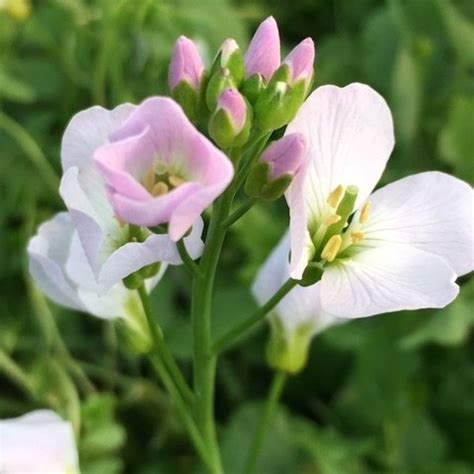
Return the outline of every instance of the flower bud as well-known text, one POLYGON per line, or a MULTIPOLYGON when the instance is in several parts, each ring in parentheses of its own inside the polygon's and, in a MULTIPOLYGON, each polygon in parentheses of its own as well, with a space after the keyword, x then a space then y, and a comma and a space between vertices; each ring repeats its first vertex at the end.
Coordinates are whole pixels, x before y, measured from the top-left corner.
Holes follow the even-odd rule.
POLYGON ((273 200, 278 198, 285 192, 296 173, 300 171, 304 163, 304 154, 306 143, 302 134, 294 133, 286 136, 272 143, 264 152, 257 163, 252 170, 247 180, 245 188, 246 193, 250 196, 267 200, 273 200))
POLYGON ((218 53, 211 69, 211 75, 218 70, 223 68, 228 70, 234 83, 238 87, 241 83, 244 76, 244 60, 239 46, 235 40, 231 38, 224 41, 218 53))
POLYGON ((270 339, 267 346, 266 354, 268 364, 275 370, 281 371, 292 374, 300 372, 306 365, 311 341, 314 333, 309 325, 303 324, 296 328, 292 332, 288 332, 278 318, 275 317, 271 319, 271 328, 270 339))
POLYGON ((232 89, 237 88, 232 78, 230 70, 226 68, 218 68, 211 76, 207 87, 205 99, 206 99, 206 103, 210 111, 213 111, 215 108, 219 97, 224 90, 232 88, 232 89))
POLYGON ((280 43, 278 27, 274 18, 271 16, 261 23, 254 35, 246 52, 244 60, 245 66, 245 77, 248 78, 255 74, 261 74, 266 81, 270 80, 273 74, 280 64, 280 43))
POLYGON ((256 122, 261 129, 265 131, 269 131, 278 129, 289 123, 295 117, 296 113, 304 100, 306 89, 305 81, 298 81, 294 86, 290 86, 287 81, 289 76, 289 69, 288 65, 284 64, 276 71, 272 80, 266 89, 260 94, 255 105, 256 122))
POLYGON ((216 109, 211 118, 209 124, 209 134, 218 145, 222 148, 226 148, 230 146, 241 146, 247 141, 250 130, 250 118, 249 109, 243 96, 236 89, 230 88, 223 91, 218 99, 216 109))
POLYGON ((265 86, 262 75, 258 74, 254 74, 243 82, 242 87, 242 93, 252 105, 255 105, 260 94, 263 90, 265 86))
POLYGON ((313 76, 313 69, 315 53, 314 43, 311 38, 306 38, 291 51, 284 60, 283 64, 287 65, 289 69, 289 85, 293 86, 300 81, 304 81, 306 87, 306 91, 308 90, 311 84, 313 76))
POLYGON ((204 67, 198 50, 194 42, 184 36, 180 36, 177 40, 169 68, 169 86, 173 97, 182 107, 188 117, 193 118, 196 116, 200 94, 200 89, 204 72, 204 67))

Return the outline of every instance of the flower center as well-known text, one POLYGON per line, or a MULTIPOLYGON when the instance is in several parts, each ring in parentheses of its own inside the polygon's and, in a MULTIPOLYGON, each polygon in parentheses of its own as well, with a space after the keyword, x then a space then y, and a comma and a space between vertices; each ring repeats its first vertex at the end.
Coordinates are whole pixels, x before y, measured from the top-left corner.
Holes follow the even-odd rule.
POLYGON ((149 193, 156 197, 164 195, 180 186, 187 181, 177 173, 172 172, 165 164, 159 164, 148 169, 143 178, 143 184, 149 193))
POLYGON ((370 210, 370 202, 365 203, 360 212, 357 225, 351 225, 348 231, 349 219, 353 212, 356 199, 358 194, 358 186, 350 185, 346 187, 339 185, 330 193, 327 199, 327 210, 326 215, 313 234, 312 237, 315 249, 314 261, 332 262, 352 245, 359 243, 364 239, 364 234, 360 229, 360 225, 365 223, 368 218, 370 210))

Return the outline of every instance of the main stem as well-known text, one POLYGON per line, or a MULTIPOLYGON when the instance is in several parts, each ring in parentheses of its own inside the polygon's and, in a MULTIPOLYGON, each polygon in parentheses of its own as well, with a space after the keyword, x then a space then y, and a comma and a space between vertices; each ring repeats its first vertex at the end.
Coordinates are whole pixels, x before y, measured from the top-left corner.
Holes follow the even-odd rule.
POLYGON ((213 474, 223 473, 221 464, 214 419, 214 392, 216 361, 216 356, 211 353, 211 310, 212 298, 215 275, 226 232, 226 228, 222 224, 229 214, 235 192, 232 185, 216 203, 212 214, 204 251, 200 263, 200 269, 201 275, 194 279, 193 285, 191 314, 192 314, 194 362, 195 408, 195 416, 205 442, 210 450, 213 461, 213 474))

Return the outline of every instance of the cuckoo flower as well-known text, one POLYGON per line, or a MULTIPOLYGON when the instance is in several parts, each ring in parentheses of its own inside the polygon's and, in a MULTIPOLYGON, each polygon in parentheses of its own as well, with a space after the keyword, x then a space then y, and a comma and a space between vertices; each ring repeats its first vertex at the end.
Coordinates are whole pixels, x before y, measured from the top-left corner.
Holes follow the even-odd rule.
POLYGON ((247 50, 244 58, 245 68, 245 76, 246 78, 259 73, 268 82, 274 73, 280 65, 280 43, 278 27, 274 18, 271 16, 264 20, 260 25, 254 35, 247 50))
MULTIPOLYGON (((172 264, 180 264, 181 260, 175 245, 167 234, 157 235, 150 232, 146 229, 137 229, 124 223, 118 219, 108 199, 104 181, 93 159, 94 152, 102 145, 109 143, 113 132, 119 129, 130 114, 137 108, 133 104, 124 104, 110 111, 97 106, 78 113, 71 120, 64 133, 61 150, 62 163, 64 174, 61 182, 60 193, 69 211, 86 256, 93 272, 94 281, 105 291, 129 275, 146 266, 160 261, 172 264)), ((202 230, 202 222, 197 221, 192 232, 185 240, 188 251, 193 258, 197 258, 203 249, 200 237, 202 230)))
POLYGON ((78 456, 72 427, 70 423, 63 420, 54 412, 49 410, 37 410, 19 417, 10 419, 0 420, 0 472, 4 474, 37 473, 60 474, 79 474, 79 467, 78 456))
POLYGON ((445 306, 455 298, 459 290, 455 278, 473 270, 473 192, 469 185, 451 176, 436 172, 421 173, 402 179, 384 187, 370 195, 381 175, 394 145, 393 124, 389 109, 382 97, 366 85, 352 84, 344 88, 325 86, 318 89, 309 97, 287 129, 287 133, 302 132, 308 143, 306 157, 309 163, 307 174, 296 175, 286 195, 290 211, 291 254, 291 277, 301 279, 308 263, 314 261, 325 266, 321 281, 321 303, 323 310, 334 316, 355 318, 405 309, 445 306))
POLYGON ((134 110, 123 124, 113 135, 113 141, 95 150, 95 160, 108 186, 110 200, 117 216, 123 221, 135 225, 148 227, 163 224, 169 224, 169 235, 174 242, 180 240, 191 227, 200 220, 200 215, 225 189, 233 177, 233 167, 229 159, 193 126, 179 106, 171 98, 155 97, 146 100, 134 110))
POLYGON ((184 36, 180 36, 176 42, 169 69, 169 85, 172 92, 181 82, 185 82, 194 89, 199 89, 204 70, 204 66, 200 55, 196 45, 191 40, 184 36))
MULTIPOLYGON (((330 326, 344 322, 344 319, 336 318, 326 313, 321 306, 320 295, 321 285, 318 283, 310 287, 297 286, 290 291, 271 312, 268 317, 272 326, 272 337, 268 349, 268 358, 271 365, 277 369, 295 373, 302 369, 305 364, 310 343, 312 338, 330 326)), ((289 259, 289 235, 286 234, 272 252, 261 268, 252 286, 252 291, 258 303, 263 306, 280 288, 290 277, 289 259)))
MULTIPOLYGON (((146 346, 149 342, 147 334, 146 317, 143 311, 138 294, 134 291, 128 290, 122 282, 116 283, 105 291, 99 287, 92 268, 85 254, 83 246, 70 215, 65 212, 56 214, 51 220, 44 223, 39 227, 38 232, 30 241, 28 247, 30 273, 37 286, 53 301, 60 305, 106 319, 120 318, 132 332, 137 342, 141 340, 146 346)), ((146 266, 140 271, 143 275, 147 289, 151 290, 165 272, 166 264, 146 266)))

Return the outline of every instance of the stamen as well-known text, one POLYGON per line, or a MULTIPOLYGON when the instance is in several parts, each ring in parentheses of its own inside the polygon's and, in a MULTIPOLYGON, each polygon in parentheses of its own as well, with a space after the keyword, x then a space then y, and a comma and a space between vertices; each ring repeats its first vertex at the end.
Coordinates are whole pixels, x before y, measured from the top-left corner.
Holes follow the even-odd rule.
POLYGON ((170 185, 175 188, 185 183, 185 180, 175 175, 170 175, 168 179, 170 185))
POLYGON ((152 192, 155 185, 155 181, 156 177, 155 170, 151 167, 145 174, 143 181, 143 184, 146 189, 151 193, 152 192))
POLYGON ((161 196, 167 193, 169 189, 167 185, 166 184, 162 182, 157 182, 152 191, 152 195, 156 197, 161 196))
POLYGON ((370 202, 366 202, 363 206, 360 213, 359 218, 359 223, 364 224, 368 219, 371 205, 370 202))
POLYGON ((342 185, 338 185, 329 195, 327 199, 327 203, 333 208, 337 208, 338 205, 341 199, 344 194, 344 188, 342 185))
POLYGON ((321 258, 331 263, 335 258, 342 244, 342 237, 339 235, 333 235, 329 240, 324 247, 321 253, 321 258))
POLYGON ((328 216, 323 220, 323 224, 328 227, 340 221, 342 217, 336 214, 333 214, 328 216))
POLYGON ((350 233, 351 240, 353 244, 355 244, 363 240, 365 236, 363 232, 357 231, 355 231, 350 233))

